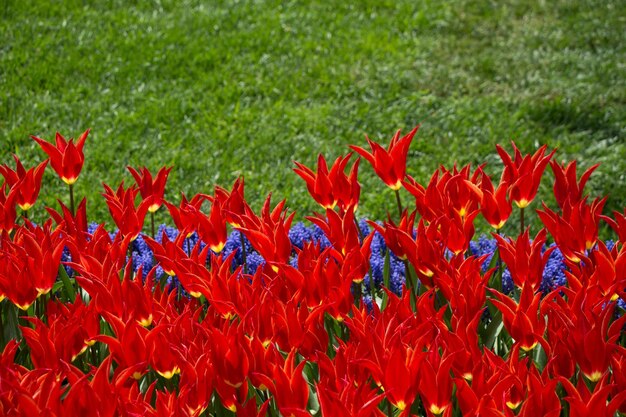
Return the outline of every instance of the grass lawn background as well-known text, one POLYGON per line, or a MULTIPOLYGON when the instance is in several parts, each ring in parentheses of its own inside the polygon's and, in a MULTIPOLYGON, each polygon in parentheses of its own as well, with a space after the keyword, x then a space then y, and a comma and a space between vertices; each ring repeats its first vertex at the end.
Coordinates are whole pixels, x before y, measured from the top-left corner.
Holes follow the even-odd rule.
MULTIPOLYGON (((319 152, 332 159, 348 151, 347 144, 365 145, 364 133, 386 144, 397 128, 407 132, 420 121, 423 125, 410 150, 409 173, 425 184, 438 165, 486 163, 495 180, 502 169, 493 144, 515 140, 526 153, 545 143, 558 148, 557 160, 577 159, 583 168, 602 162, 589 184, 592 195, 611 194, 605 213, 626 207, 626 87, 625 51, 626 3, 622 1, 363 1, 351 6, 343 1, 307 2, 222 2, 152 0, 68 1, 1 0, 0 7, 0 162, 12 164, 11 153, 16 152, 29 166, 45 158, 43 153, 28 136, 32 134, 51 140, 56 131, 76 137, 89 126, 93 129, 86 145, 86 164, 76 187, 77 195, 89 197, 91 220, 111 222, 102 197, 102 181, 116 187, 120 180, 133 181, 125 166, 146 166, 153 171, 164 165, 173 165, 167 196, 177 202, 179 193, 211 192, 215 183, 229 188, 238 175, 245 175, 247 197, 257 208, 270 190, 303 217, 318 209, 307 193, 303 181, 292 172, 294 159, 313 167, 319 152)), ((361 168, 362 196, 360 215, 383 219, 387 209, 396 211, 394 198, 365 162, 361 168)), ((67 201, 66 190, 50 169, 45 176, 43 203, 53 206, 58 195, 67 201)), ((547 197, 553 177, 547 168, 542 194, 547 197)))

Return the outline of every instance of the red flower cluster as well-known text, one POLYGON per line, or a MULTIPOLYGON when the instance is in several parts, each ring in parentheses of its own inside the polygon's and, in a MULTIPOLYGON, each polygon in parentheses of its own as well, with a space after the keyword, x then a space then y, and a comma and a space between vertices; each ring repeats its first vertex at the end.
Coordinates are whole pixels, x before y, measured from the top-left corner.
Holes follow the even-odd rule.
MULTIPOLYGON (((374 233, 364 236, 354 214, 359 201, 358 158, 346 174, 351 154, 337 158, 330 168, 320 155, 316 171, 296 162, 296 173, 303 178, 311 195, 326 211, 307 217, 324 232, 326 243, 314 240, 295 247, 288 234, 294 217, 283 200, 274 206, 269 196, 258 213, 245 201, 243 180, 238 178, 231 191, 217 186, 212 194, 199 194, 176 203, 165 198, 165 185, 170 168, 163 168, 154 176, 145 168, 130 171, 137 185, 105 187, 104 198, 119 232, 113 236, 101 225, 89 232, 84 199, 75 211, 64 206, 36 224, 17 214, 35 204, 47 161, 27 170, 16 156, 17 169, 0 166, 5 182, 0 190, 0 416, 197 416, 220 415, 305 417, 310 416, 609 416, 626 411, 626 341, 623 302, 626 297, 626 212, 603 216, 604 199, 591 200, 582 193, 594 165, 577 181, 574 162, 564 167, 551 161, 545 145, 532 155, 523 155, 515 145, 513 158, 497 147, 505 167, 499 183, 493 184, 484 167, 439 168, 425 186, 406 174, 406 160, 415 129, 402 138, 398 132, 387 149, 368 139, 372 152, 352 146, 396 194, 400 217, 369 223, 383 238, 388 249, 381 279, 389 287, 391 257, 404 261, 406 284, 401 296, 375 284, 370 265, 374 233), (554 193, 559 208, 537 210, 544 227, 534 233, 508 225, 513 205, 526 209, 534 198, 548 162, 555 173, 554 193), (490 262, 469 253, 479 214, 496 230, 497 256, 490 262), (164 203, 179 235, 143 236, 145 214, 156 210, 164 203), (551 253, 558 250, 565 256, 567 282, 555 288, 544 288, 544 272, 551 253), (246 245, 230 253, 225 249, 229 228, 237 231, 264 260, 264 266, 248 271, 245 263, 246 245), (134 267, 131 253, 139 235, 150 249, 156 265, 149 271, 134 267), (610 248, 597 237, 601 219, 614 229, 618 240, 610 248), (404 187, 415 201, 403 208, 399 197, 404 187), (506 271, 514 288, 507 294, 501 284, 506 271)), ((82 150, 88 131, 75 143, 58 135, 56 147, 35 137, 49 156, 52 167, 68 185, 76 181, 84 160, 82 150)))

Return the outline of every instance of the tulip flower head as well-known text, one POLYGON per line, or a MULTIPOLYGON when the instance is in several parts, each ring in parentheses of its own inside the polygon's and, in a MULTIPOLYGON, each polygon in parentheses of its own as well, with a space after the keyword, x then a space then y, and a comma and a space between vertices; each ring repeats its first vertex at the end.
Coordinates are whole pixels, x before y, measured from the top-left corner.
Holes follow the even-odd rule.
POLYGON ((409 147, 413 138, 420 126, 417 126, 405 136, 400 137, 402 131, 398 130, 392 139, 387 149, 385 149, 379 144, 366 137, 372 151, 371 153, 361 147, 352 145, 350 147, 370 163, 379 177, 383 180, 388 187, 395 191, 402 187, 402 182, 406 176, 406 164, 409 147))
POLYGON ((31 136, 49 156, 52 167, 59 176, 66 184, 71 185, 75 183, 82 169, 84 162, 84 158, 83 147, 90 130, 88 128, 79 138, 75 144, 73 138, 66 140, 58 131, 55 138, 56 146, 42 139, 35 136, 31 136))

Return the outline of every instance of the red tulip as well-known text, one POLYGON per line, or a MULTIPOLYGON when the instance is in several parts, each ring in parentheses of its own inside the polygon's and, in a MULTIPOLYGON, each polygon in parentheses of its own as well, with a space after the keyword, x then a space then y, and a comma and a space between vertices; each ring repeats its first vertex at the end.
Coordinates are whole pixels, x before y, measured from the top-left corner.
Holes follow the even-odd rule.
POLYGON ((399 129, 392 139, 386 150, 382 146, 366 137, 372 151, 371 153, 360 147, 352 145, 350 147, 369 162, 370 162, 376 173, 385 183, 389 187, 393 190, 399 190, 402 186, 402 182, 405 178, 406 174, 406 166, 408 151, 412 140, 419 127, 417 126, 405 136, 400 137, 401 132, 399 129))
POLYGON ((523 403, 518 416, 523 417, 534 417, 538 416, 551 417, 559 417, 561 413, 561 404, 556 391, 558 380, 545 378, 545 375, 539 375, 536 368, 532 367, 527 379, 527 384, 528 396, 523 403))
POLYGON ((137 208, 135 205, 135 198, 139 190, 134 185, 125 190, 123 181, 115 192, 108 185, 104 184, 105 192, 103 195, 105 197, 110 213, 120 232, 125 237, 130 237, 131 242, 136 239, 142 229, 144 220, 151 202, 147 200, 142 201, 137 208))
POLYGON ((458 216, 464 219, 476 210, 480 199, 467 182, 477 184, 478 176, 483 171, 481 166, 470 176, 470 166, 468 165, 459 170, 455 165, 451 171, 441 166, 432 176, 426 188, 425 188, 410 176, 403 182, 404 187, 414 196, 417 210, 425 221, 432 222, 443 216, 450 218, 458 216))
MULTIPOLYGON (((615 232, 618 236, 618 240, 622 245, 626 244, 626 207, 623 212, 615 211, 613 213, 614 219, 607 216, 602 215, 600 216, 615 232)), ((1 206, 0 211, 1 213, 1 206)))
POLYGON ((545 156, 547 145, 542 146, 532 155, 528 154, 523 156, 513 141, 512 142, 514 153, 513 159, 500 145, 496 145, 497 150, 505 166, 500 182, 509 184, 509 194, 510 198, 518 207, 523 208, 527 207, 534 198, 538 190, 541 178, 546 167, 556 150, 554 150, 545 156))
POLYGON ((62 180, 69 185, 75 183, 82 169, 84 162, 84 158, 83 149, 85 141, 89 133, 89 129, 87 129, 74 144, 72 137, 68 142, 62 135, 57 132, 55 140, 57 145, 55 146, 44 140, 34 136, 31 136, 41 147, 48 155, 50 159, 52 167, 62 180))
POLYGON ((181 232, 186 231, 186 237, 190 237, 197 228, 197 224, 196 220, 197 216, 197 212, 205 199, 205 195, 195 195, 189 202, 184 194, 182 194, 180 205, 178 207, 166 201, 163 202, 167 207, 177 229, 181 232))
POLYGON ((215 380, 215 387, 223 405, 235 413, 237 409, 237 404, 241 404, 247 395, 248 385, 247 381, 250 367, 250 354, 245 337, 240 328, 232 325, 225 333, 217 329, 212 329, 211 333, 212 359, 216 377, 215 380))
POLYGON ((500 183, 495 190, 489 177, 483 173, 479 187, 469 181, 466 181, 467 186, 471 188, 480 199, 480 207, 481 213, 490 226, 497 230, 503 227, 510 216, 512 211, 511 203, 507 199, 508 187, 508 183, 500 183))
POLYGON ((130 320, 126 323, 113 315, 105 312, 103 316, 114 331, 115 336, 103 335, 99 335, 93 338, 106 344, 111 353, 112 357, 121 369, 132 369, 132 377, 138 381, 147 370, 150 357, 150 352, 146 343, 146 338, 149 332, 134 320, 130 320))
POLYGON ((17 215, 16 210, 16 202, 18 195, 18 189, 16 186, 9 189, 8 193, 6 195, 7 183, 3 183, 0 187, 0 234, 2 231, 11 232, 14 228, 17 215))
POLYGON ((13 155, 16 163, 16 170, 14 171, 6 165, 0 165, 0 173, 4 176, 5 180, 9 187, 16 187, 16 203, 24 211, 29 210, 35 203, 38 197, 40 191, 43 174, 49 160, 45 160, 36 167, 26 170, 16 155, 13 155))
POLYGON ((407 250, 410 249, 404 246, 402 242, 412 239, 414 231, 415 211, 408 215, 406 209, 402 214, 399 225, 397 225, 389 218, 381 227, 378 223, 368 220, 368 224, 383 237, 388 248, 399 258, 403 260, 407 259, 407 250), (403 239, 399 237, 403 235, 403 239))
POLYGON ((551 210, 543 202, 543 210, 536 210, 539 217, 554 239, 564 256, 572 262, 579 262, 582 256, 596 244, 601 214, 607 198, 600 199, 596 199, 589 205, 586 198, 574 204, 568 203, 564 206, 561 215, 551 210))
POLYGON ((546 230, 542 228, 531 243, 529 235, 529 228, 524 233, 518 236, 517 240, 514 242, 509 239, 504 238, 497 234, 493 234, 497 241, 498 250, 502 259, 507 266, 511 274, 512 280, 517 287, 521 288, 527 283, 531 286, 534 291, 538 290, 543 281, 543 271, 551 253, 556 247, 554 246, 544 251, 543 248, 546 241, 546 230))
POLYGON ((355 217, 354 210, 341 211, 338 213, 330 209, 326 209, 326 218, 321 214, 315 212, 315 216, 310 216, 306 219, 319 226, 335 249, 344 256, 351 250, 356 247, 360 247, 359 232, 355 223, 355 217))
POLYGON ((182 355, 179 351, 180 348, 173 341, 169 325, 161 324, 151 330, 145 337, 145 346, 149 353, 149 361, 152 368, 160 375, 166 379, 171 379, 175 375, 180 373, 183 361, 182 355))
POLYGON ((270 375, 258 375, 259 379, 269 390, 275 398, 278 409, 283 416, 304 417, 311 417, 307 411, 307 407, 309 396, 309 387, 303 376, 303 369, 307 362, 303 360, 296 367, 295 363, 296 351, 292 349, 285 360, 284 364, 275 363, 272 367, 270 375))
POLYGON ((195 210, 195 221, 197 233, 202 241, 208 245, 213 252, 217 253, 221 252, 225 245, 227 237, 227 232, 225 216, 221 203, 216 199, 214 199, 211 207, 211 211, 209 216, 192 206, 188 207, 193 213, 195 210))
POLYGON ((424 404, 429 416, 452 416, 452 411, 451 402, 453 383, 450 373, 453 359, 451 355, 441 359, 438 349, 429 354, 421 364, 420 391, 424 404))
POLYGON ((563 208, 568 201, 572 205, 577 203, 582 200, 584 187, 592 173, 601 164, 596 164, 592 166, 584 172, 578 182, 576 172, 577 162, 573 161, 567 164, 567 166, 562 165, 551 159, 550 164, 555 177, 554 188, 554 194, 559 207, 563 208))
POLYGON ((56 279, 65 241, 61 229, 51 230, 51 220, 42 227, 34 226, 23 227, 18 230, 12 240, 4 233, 0 241, 0 297, 6 296, 21 309, 27 310, 39 295, 49 293, 56 279))
POLYGON ((157 173, 156 177, 153 179, 152 175, 146 167, 141 168, 140 172, 129 166, 127 168, 134 178, 139 189, 141 195, 144 200, 149 200, 150 202, 148 209, 149 212, 154 213, 160 208, 163 203, 163 199, 167 178, 172 168, 162 167, 157 173))
POLYGON ((215 199, 219 201, 223 208, 227 223, 236 228, 241 226, 240 224, 236 223, 237 217, 250 212, 251 210, 246 201, 244 195, 244 181, 243 177, 239 177, 235 182, 231 191, 229 192, 224 188, 217 186, 215 188, 215 199))
POLYGON ((540 342, 546 351, 549 351, 547 343, 543 337, 545 331, 546 325, 544 318, 539 313, 539 306, 542 294, 539 291, 535 294, 531 284, 523 285, 519 304, 508 296, 489 288, 490 292, 498 298, 489 300, 500 310, 505 327, 513 339, 515 339, 515 344, 525 351, 531 351, 540 342))
POLYGON ((61 213, 58 212, 51 208, 46 207, 46 210, 54 221, 64 230, 68 237, 68 238, 73 240, 76 246, 83 248, 87 246, 88 239, 92 237, 88 234, 88 227, 86 207, 87 200, 83 198, 78 205, 75 214, 72 214, 70 209, 61 202, 59 201, 61 208, 61 213))
POLYGON ((570 404, 570 417, 585 417, 589 416, 600 417, 613 417, 622 404, 626 401, 626 392, 622 392, 615 395, 611 395, 611 400, 608 398, 614 386, 605 384, 601 382, 596 385, 594 390, 591 393, 581 378, 575 387, 568 379, 561 377, 559 380, 569 395, 563 398, 570 404))
POLYGON ((284 200, 277 204, 275 208, 270 211, 271 195, 269 195, 264 203, 260 217, 250 211, 247 215, 235 216, 236 223, 241 225, 238 229, 243 232, 246 237, 257 251, 271 267, 276 273, 279 269, 279 264, 287 264, 292 252, 292 247, 288 233, 295 214, 295 212, 287 216, 287 210, 283 210, 285 205, 284 200))
POLYGON ((293 170, 305 181, 310 195, 325 209, 333 209, 337 203, 345 210, 349 205, 355 210, 359 200, 360 190, 360 186, 356 179, 358 171, 359 159, 357 159, 352 168, 349 177, 345 175, 345 168, 352 154, 351 153, 345 156, 337 158, 329 170, 325 159, 321 153, 318 157, 318 162, 317 173, 300 163, 296 162, 297 168, 293 170))

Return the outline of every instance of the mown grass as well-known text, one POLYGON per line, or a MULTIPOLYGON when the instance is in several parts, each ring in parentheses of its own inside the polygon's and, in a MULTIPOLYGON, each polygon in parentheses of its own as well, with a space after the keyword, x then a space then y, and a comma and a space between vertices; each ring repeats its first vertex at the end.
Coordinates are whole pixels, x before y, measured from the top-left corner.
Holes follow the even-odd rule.
MULTIPOLYGON (((626 4, 622 1, 415 1, 311 2, 249 1, 227 2, 136 0, 0 1, 0 154, 6 163, 14 151, 29 164, 44 158, 42 153, 28 137, 32 134, 51 139, 55 131, 74 137, 87 127, 93 128, 86 147, 87 163, 77 186, 77 195, 87 195, 93 220, 110 221, 101 197, 101 181, 115 185, 121 180, 132 181, 124 167, 173 165, 168 196, 177 201, 176 192, 210 192, 216 183, 228 188, 238 175, 245 175, 248 197, 257 207, 269 191, 304 216, 316 208, 299 178, 291 171, 293 159, 312 166, 319 152, 331 159, 347 151, 347 144, 365 144, 364 134, 386 143, 395 131, 423 124, 411 149, 409 173, 425 183, 438 165, 489 163, 488 171, 498 176, 501 166, 493 145, 514 139, 524 151, 532 151, 545 142, 558 149, 558 160, 578 159, 583 169, 599 161, 602 165, 589 183, 592 195, 611 194, 606 211, 626 207, 626 101, 623 30, 626 25, 626 4)), ((375 178, 370 167, 363 165, 361 215, 382 219, 394 202, 392 193, 375 178)), ((65 191, 51 172, 46 174, 44 202, 51 205, 65 191)), ((551 186, 550 174, 545 177, 544 196, 551 186)))

